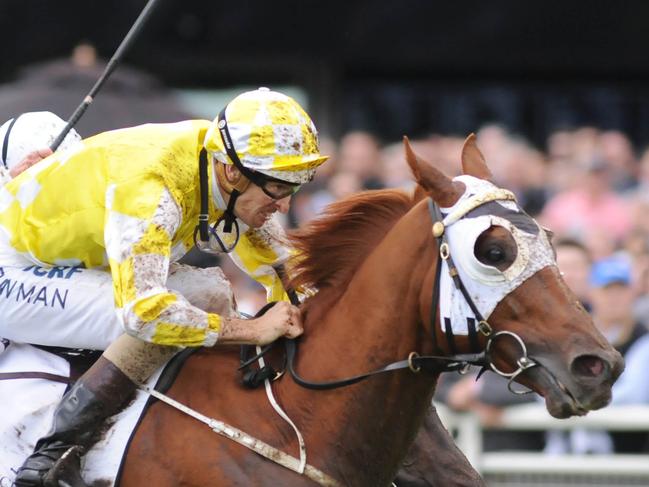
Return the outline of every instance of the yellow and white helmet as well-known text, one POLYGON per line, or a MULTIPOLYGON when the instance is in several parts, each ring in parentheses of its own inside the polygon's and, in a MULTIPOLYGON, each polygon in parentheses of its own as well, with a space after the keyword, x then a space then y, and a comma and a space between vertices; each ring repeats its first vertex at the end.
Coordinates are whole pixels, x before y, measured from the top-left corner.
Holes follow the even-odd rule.
POLYGON ((281 93, 263 88, 241 94, 233 99, 212 123, 204 139, 204 147, 219 163, 230 164, 240 162, 245 168, 278 180, 294 184, 306 183, 312 179, 318 166, 326 161, 328 157, 320 155, 317 131, 310 117, 294 99, 281 93), (229 137, 231 143, 239 161, 232 161, 223 142, 229 137))

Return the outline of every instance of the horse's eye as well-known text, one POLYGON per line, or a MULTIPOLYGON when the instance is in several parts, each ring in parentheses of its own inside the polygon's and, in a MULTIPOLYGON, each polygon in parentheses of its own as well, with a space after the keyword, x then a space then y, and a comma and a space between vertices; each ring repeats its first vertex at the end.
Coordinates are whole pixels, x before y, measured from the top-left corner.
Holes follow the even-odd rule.
POLYGON ((510 232, 501 227, 494 226, 481 234, 476 241, 474 248, 474 255, 480 262, 488 266, 494 267, 503 272, 515 261, 517 254, 517 246, 513 236, 510 232))
POLYGON ((496 265, 502 262, 505 257, 505 253, 503 249, 497 246, 493 246, 486 250, 485 258, 488 263, 492 265, 496 265))

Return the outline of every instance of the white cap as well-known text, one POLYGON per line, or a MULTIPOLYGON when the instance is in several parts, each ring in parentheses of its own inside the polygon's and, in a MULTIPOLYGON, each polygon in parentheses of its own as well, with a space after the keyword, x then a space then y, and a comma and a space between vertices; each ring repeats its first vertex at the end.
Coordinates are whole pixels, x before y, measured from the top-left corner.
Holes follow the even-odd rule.
MULTIPOLYGON (((66 125, 67 123, 51 112, 42 111, 25 113, 7 121, 0 128, 0 164, 9 169, 21 162, 25 156, 34 151, 49 147, 66 125)), ((81 143, 81 136, 72 128, 57 150, 62 151, 74 148, 81 143)))

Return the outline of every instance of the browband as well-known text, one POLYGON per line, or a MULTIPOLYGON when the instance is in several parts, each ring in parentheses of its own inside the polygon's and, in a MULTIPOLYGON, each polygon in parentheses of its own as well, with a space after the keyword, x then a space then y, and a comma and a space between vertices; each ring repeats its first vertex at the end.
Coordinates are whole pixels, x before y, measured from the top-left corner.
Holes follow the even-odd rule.
POLYGON ((442 222, 445 228, 464 217, 467 213, 480 206, 488 202, 499 200, 505 200, 516 201, 516 197, 511 191, 500 188, 495 188, 487 192, 472 196, 459 205, 459 207, 445 217, 442 222))

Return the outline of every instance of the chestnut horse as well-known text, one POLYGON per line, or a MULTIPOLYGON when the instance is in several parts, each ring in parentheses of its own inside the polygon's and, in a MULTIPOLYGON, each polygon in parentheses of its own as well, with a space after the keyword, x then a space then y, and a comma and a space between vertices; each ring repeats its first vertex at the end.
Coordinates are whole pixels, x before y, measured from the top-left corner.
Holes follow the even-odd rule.
MULTIPOLYGON (((426 199, 391 190, 362 193, 331 205, 326 214, 292 237, 301 257, 293 269, 292 286, 309 286, 319 291, 303 303, 304 332, 294 366, 298 374, 309 381, 324 382, 355 375, 410 356, 412 368, 380 375, 347 387, 318 391, 304 388, 286 376, 272 384, 275 396, 306 440, 307 462, 345 486, 388 486, 393 480, 429 407, 439 371, 419 371, 413 354, 447 356, 489 350, 484 363, 544 396, 548 411, 557 418, 584 414, 609 403, 612 385, 623 368, 621 357, 598 331, 557 270, 546 233, 506 195, 512 195, 486 182, 492 177, 471 135, 462 151, 463 176, 452 180, 414 154, 406 142, 407 160, 426 199), (485 282, 472 282, 462 270, 455 286, 462 284, 475 310, 473 324, 483 321, 466 333, 451 330, 436 301, 445 303, 436 271, 440 261, 440 249, 452 275, 458 269, 476 268, 490 277, 485 282), (474 228, 471 220, 489 222, 469 246, 450 230, 454 228, 474 228), (449 213, 443 215, 447 226, 433 225, 430 200, 449 213), (505 225, 502 213, 508 211, 519 218, 510 226, 505 225), (488 188, 488 196, 471 194, 468 187, 488 188), (474 259, 474 268, 464 264, 465 259, 474 259), (490 215, 494 208, 502 217, 490 215)), ((211 431, 207 426, 159 401, 151 407, 134 435, 123 468, 120 486, 308 486, 317 484, 304 476, 284 468, 211 431)), ((209 417, 216 418, 298 458, 300 449, 292 429, 271 409, 263 389, 249 390, 240 385, 234 372, 239 362, 238 349, 204 349, 190 357, 168 393, 171 397, 209 417)))

